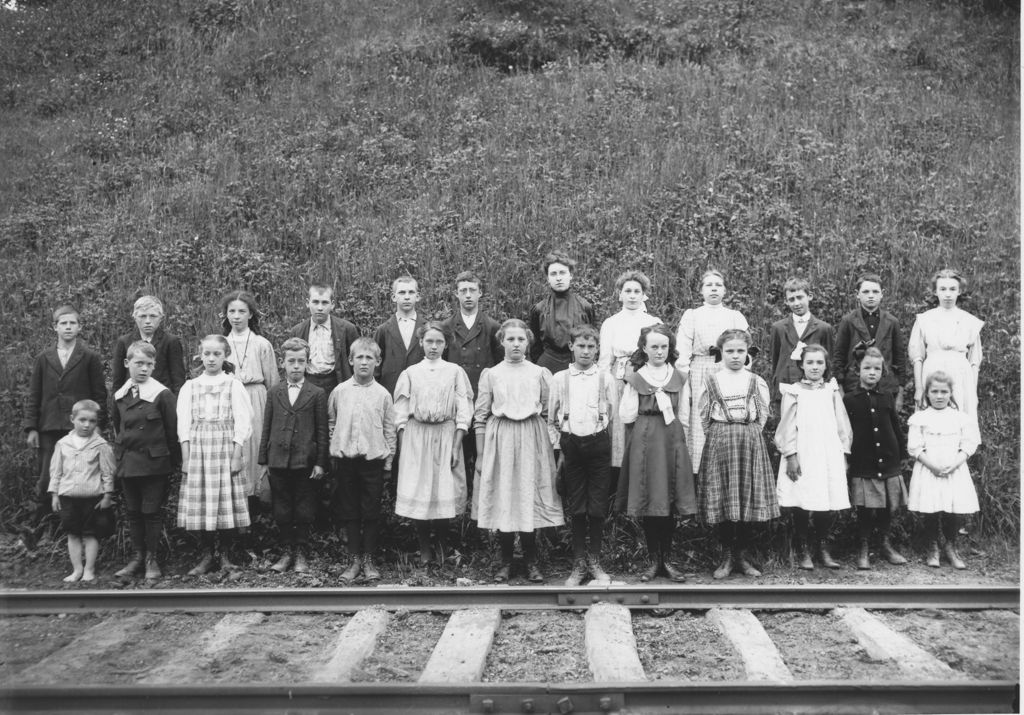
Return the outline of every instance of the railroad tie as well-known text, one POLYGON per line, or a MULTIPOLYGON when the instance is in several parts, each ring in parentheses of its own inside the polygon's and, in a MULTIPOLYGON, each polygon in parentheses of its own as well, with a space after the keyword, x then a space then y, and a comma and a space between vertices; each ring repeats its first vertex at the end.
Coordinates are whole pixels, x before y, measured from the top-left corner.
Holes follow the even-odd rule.
POLYGON ((151 616, 145 613, 140 613, 127 617, 116 614, 87 629, 66 645, 18 673, 18 680, 26 684, 35 681, 53 683, 57 673, 64 674, 70 670, 88 665, 97 655, 120 647, 129 648, 129 643, 151 616))
POLYGON ((646 681, 647 677, 639 658, 629 610, 624 606, 619 604, 597 603, 588 608, 585 618, 585 644, 589 667, 595 682, 625 682, 646 681))
POLYGON ((788 682, 793 680, 793 676, 770 638, 757 618, 747 609, 722 609, 716 608, 708 611, 706 617, 718 627, 742 658, 747 680, 788 682))
POLYGON ((459 610, 453 613, 419 678, 419 683, 454 683, 477 682, 481 680, 486 660, 501 619, 500 609, 480 608, 459 610))
POLYGON ((390 617, 388 612, 380 608, 368 608, 357 612, 349 621, 338 635, 331 658, 311 675, 312 682, 327 682, 338 683, 351 681, 353 672, 375 650, 379 637, 384 633, 390 617))
POLYGON ((173 659, 155 668, 140 679, 140 683, 180 683, 195 679, 198 674, 206 673, 209 666, 218 655, 228 649, 237 638, 266 619, 265 614, 260 612, 227 613, 210 629, 204 632, 200 637, 197 649, 199 653, 187 659, 173 659))
POLYGON ((834 612, 850 629, 872 659, 890 661, 900 670, 909 676, 920 679, 946 680, 963 676, 915 644, 910 638, 890 628, 877 618, 862 608, 837 608, 834 612))

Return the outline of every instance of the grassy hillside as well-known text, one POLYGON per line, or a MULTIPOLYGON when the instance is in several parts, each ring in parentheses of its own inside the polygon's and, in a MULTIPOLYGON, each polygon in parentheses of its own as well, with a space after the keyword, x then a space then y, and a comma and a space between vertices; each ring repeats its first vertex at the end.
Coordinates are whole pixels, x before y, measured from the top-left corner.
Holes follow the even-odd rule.
POLYGON ((49 341, 48 310, 69 299, 82 304, 86 337, 108 356, 138 294, 155 292, 168 303, 168 326, 190 340, 215 328, 218 295, 237 286, 255 291, 271 338, 303 314, 303 287, 310 278, 335 284, 343 313, 368 332, 389 312, 387 282, 400 270, 420 276, 427 313, 448 313, 451 277, 467 267, 487 277, 488 309, 499 316, 522 316, 541 290, 538 257, 549 247, 563 246, 579 258, 578 285, 605 315, 616 308, 610 284, 624 267, 643 268, 655 281, 650 310, 672 324, 697 300, 694 278, 710 264, 726 272, 733 306, 744 311, 762 342, 769 324, 783 314, 779 285, 790 274, 808 275, 816 287, 814 311, 833 323, 853 304, 852 277, 866 268, 883 274, 889 306, 909 331, 915 314, 928 306, 928 276, 939 267, 958 266, 971 280, 966 308, 987 320, 980 390, 984 447, 975 461, 985 529, 1011 536, 1019 530, 1019 17, 996 2, 712 0, 296 0, 83 0, 67 3, 34 1, 0 14, 0 224, 6 283, 0 303, 4 342, 0 378, 0 471, 5 514, 18 509, 30 461, 17 425, 30 357, 49 341))

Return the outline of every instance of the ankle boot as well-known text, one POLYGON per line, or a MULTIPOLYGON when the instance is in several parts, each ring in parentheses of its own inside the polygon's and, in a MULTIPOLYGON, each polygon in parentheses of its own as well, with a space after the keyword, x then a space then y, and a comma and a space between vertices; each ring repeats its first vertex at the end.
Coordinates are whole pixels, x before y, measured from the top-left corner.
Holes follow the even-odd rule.
POLYGON ((595 581, 608 582, 611 580, 609 575, 603 568, 597 555, 590 555, 587 560, 586 567, 595 581))
POLYGON ((822 540, 819 545, 819 554, 822 565, 830 569, 840 569, 841 565, 833 559, 830 553, 829 544, 826 540, 822 540))
POLYGON ((754 566, 751 558, 746 550, 741 550, 737 556, 736 561, 739 569, 746 577, 759 577, 762 575, 761 571, 754 566))
POLYGON ((356 555, 347 569, 341 574, 340 579, 342 585, 347 586, 351 584, 360 574, 362 566, 362 556, 356 555))
POLYGON ((147 554, 145 562, 145 578, 148 580, 153 580, 161 578, 163 574, 155 554, 147 554))
POLYGON ((932 541, 929 545, 926 560, 926 565, 933 568, 940 568, 940 560, 939 547, 937 541, 932 541))
POLYGON ((586 573, 587 569, 585 562, 581 557, 574 560, 572 569, 565 582, 565 587, 576 587, 580 585, 586 573))
POLYGON ((292 555, 286 550, 275 563, 269 568, 278 573, 283 573, 288 570, 292 563, 292 555))
POLYGON ((379 580, 381 575, 375 563, 372 555, 367 554, 363 558, 363 562, 362 566, 364 577, 367 581, 379 580))
POLYGON ((894 549, 888 536, 884 536, 881 545, 881 553, 888 563, 894 565, 903 565, 907 563, 907 559, 894 549))
POLYGON ((207 574, 212 570, 213 558, 212 550, 207 549, 202 552, 200 560, 188 573, 189 576, 197 576, 207 574))
POLYGON ((123 578, 136 575, 143 567, 145 559, 143 552, 137 549, 130 560, 119 570, 114 573, 115 577, 123 578))
POLYGON ((677 568, 669 561, 665 560, 662 565, 664 571, 670 580, 679 583, 686 581, 684 572, 677 568))
POLYGON ((306 548, 300 547, 295 552, 293 570, 297 573, 307 573, 309 569, 308 561, 305 549, 306 548))
POLYGON ((956 542, 948 539, 944 547, 944 554, 951 565, 956 569, 961 570, 966 569, 966 565, 960 556, 956 548, 956 542))
POLYGON ((728 550, 723 557, 718 566, 713 573, 713 578, 716 580, 720 580, 726 578, 732 573, 734 566, 734 556, 731 550, 728 550))
POLYGON ((814 570, 814 565, 807 543, 800 543, 798 547, 797 564, 797 568, 803 570, 814 570))
POLYGON ((870 570, 869 549, 869 544, 867 539, 861 539, 859 543, 859 548, 856 563, 857 569, 862 570, 870 570))

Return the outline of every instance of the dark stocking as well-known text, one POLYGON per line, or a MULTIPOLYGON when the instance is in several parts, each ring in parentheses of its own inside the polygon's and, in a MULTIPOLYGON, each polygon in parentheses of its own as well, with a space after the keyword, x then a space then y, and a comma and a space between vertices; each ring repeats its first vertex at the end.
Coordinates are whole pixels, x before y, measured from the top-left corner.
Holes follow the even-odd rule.
POLYGON ((436 519, 431 522, 433 526, 434 534, 441 552, 437 557, 439 561, 442 559, 442 554, 446 551, 448 543, 448 529, 451 521, 447 519, 436 519))
POLYGON ((588 523, 589 553, 595 559, 599 557, 602 547, 604 523, 604 517, 588 516, 588 523))
POLYGON ((347 539, 347 546, 351 555, 357 558, 363 554, 360 548, 361 541, 360 524, 359 520, 350 520, 345 523, 345 528, 347 539))
POLYGON ((368 519, 363 522, 362 535, 363 553, 368 557, 372 558, 376 556, 377 547, 380 527, 380 523, 378 519, 368 519))
MULTIPOLYGON (((158 512, 143 515, 143 526, 145 546, 146 551, 152 558, 156 556, 163 530, 162 515, 158 512)), ((135 537, 133 533, 133 542, 135 537)))
POLYGON ((537 551, 536 532, 519 532, 524 555, 525 563, 536 563, 537 559, 537 551))
POLYGON ((727 552, 731 551, 736 544, 736 522, 720 522, 715 528, 718 540, 722 546, 723 550, 727 552))
POLYGON ((833 519, 833 513, 830 511, 814 512, 812 518, 817 539, 823 543, 829 540, 833 519))
POLYGON ((857 506, 857 529, 859 540, 866 541, 870 538, 874 525, 874 514, 875 510, 868 507, 857 506))
POLYGON ((571 525, 572 533, 573 557, 576 561, 585 558, 586 549, 587 529, 588 526, 586 515, 582 514, 572 515, 571 525))
POLYGON ((925 531, 929 540, 936 542, 940 539, 941 533, 939 513, 929 513, 925 515, 925 531))
POLYGON ((889 531, 891 527, 891 514, 887 508, 874 509, 875 524, 881 534, 885 537, 889 536, 889 531))
POLYGON ((643 517, 642 522, 642 526, 645 536, 649 558, 653 561, 661 561, 661 555, 659 549, 660 543, 657 517, 643 517))
POLYGON ((146 551, 146 531, 141 512, 136 511, 130 511, 127 513, 129 524, 129 530, 132 547, 135 552, 143 555, 146 551))
POLYGON ((805 547, 809 545, 809 529, 810 513, 802 509, 795 508, 792 513, 795 535, 798 542, 805 547))
POLYGON ((956 545, 958 534, 961 524, 961 519, 958 515, 944 512, 941 515, 942 532, 948 544, 956 545))
POLYGON ((499 532, 498 537, 501 560, 502 564, 511 564, 513 559, 515 532, 499 532))
POLYGON ((430 536, 431 526, 431 522, 423 520, 414 521, 421 561, 425 563, 430 560, 431 554, 430 536))

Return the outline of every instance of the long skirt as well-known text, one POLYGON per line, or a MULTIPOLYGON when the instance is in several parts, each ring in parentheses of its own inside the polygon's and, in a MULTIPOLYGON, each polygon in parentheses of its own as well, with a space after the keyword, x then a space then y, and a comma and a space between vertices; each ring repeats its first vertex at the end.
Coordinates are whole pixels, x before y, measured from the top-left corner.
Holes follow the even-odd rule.
POLYGON ((494 529, 504 532, 530 532, 544 527, 559 526, 565 524, 562 503, 555 489, 555 467, 554 456, 544 419, 537 415, 518 421, 500 417, 491 417, 486 424, 483 454, 477 457, 480 468, 478 479, 474 482, 472 517, 477 520, 480 529, 494 529))
POLYGON ((635 423, 627 428, 624 451, 616 497, 616 510, 632 516, 663 516, 692 514, 697 511, 692 467, 682 425, 675 420, 667 426, 661 413, 654 415, 639 415, 635 423))
POLYGON ((705 390, 705 380, 708 375, 718 370, 713 356, 705 355, 694 355, 691 360, 689 374, 682 392, 681 398, 686 406, 685 412, 689 417, 684 425, 687 443, 695 468, 700 466, 705 444, 705 436, 699 406, 700 400, 705 390))
POLYGON ((698 505, 701 519, 709 525, 728 521, 763 522, 778 517, 780 513, 775 491, 774 476, 759 423, 738 423, 712 422, 709 428, 697 484, 698 505))
POLYGON ((190 451, 186 474, 182 475, 179 496, 177 525, 188 530, 210 531, 250 526, 250 519, 244 481, 240 474, 232 476, 230 466, 234 445, 231 425, 222 422, 203 421, 194 424, 190 438, 190 451))
POLYGON ((258 465, 258 456, 261 433, 267 401, 267 389, 263 383, 250 383, 244 385, 252 407, 252 433, 243 446, 243 467, 241 475, 245 486, 246 496, 257 496, 263 502, 269 504, 272 500, 266 465, 258 465))
POLYGON ((464 512, 466 503, 466 479, 462 449, 457 450, 457 463, 452 467, 452 457, 456 425, 452 420, 439 423, 425 423, 411 418, 405 427, 399 464, 396 492, 396 515, 421 520, 452 518, 464 512))

